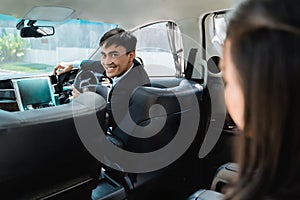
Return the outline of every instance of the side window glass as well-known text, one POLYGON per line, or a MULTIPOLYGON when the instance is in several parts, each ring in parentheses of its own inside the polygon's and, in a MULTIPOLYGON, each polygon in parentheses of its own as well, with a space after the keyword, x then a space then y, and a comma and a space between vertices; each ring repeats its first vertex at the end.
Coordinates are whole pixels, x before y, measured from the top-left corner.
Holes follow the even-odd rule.
MULTIPOLYGON (((211 98, 214 103, 215 110, 212 113, 212 118, 215 123, 219 117, 219 116, 223 115, 224 101, 224 84, 221 77, 222 77, 218 64, 220 59, 223 55, 223 47, 227 29, 230 10, 225 10, 221 11, 216 11, 212 13, 208 13, 203 17, 202 22, 203 26, 202 28, 203 32, 202 36, 203 38, 202 42, 202 46, 205 51, 202 55, 203 60, 205 60, 207 64, 207 79, 206 83, 210 93, 211 98)), ((225 124, 222 120, 223 127, 219 127, 225 130, 233 130, 236 126, 227 112, 224 116, 225 124)), ((208 133, 206 137, 208 141, 212 135, 208 133)))
POLYGON ((224 40, 226 36, 227 23, 228 19, 228 11, 219 11, 221 12, 216 12, 207 14, 204 20, 205 29, 205 36, 203 42, 205 53, 203 58, 207 63, 208 72, 210 76, 220 76, 219 70, 217 64, 218 64, 217 60, 222 57, 222 52, 224 40))
POLYGON ((217 13, 210 16, 209 21, 210 22, 207 22, 212 24, 208 26, 208 31, 209 35, 208 40, 207 42, 211 43, 216 51, 215 53, 219 55, 220 57, 222 54, 222 47, 226 36, 227 22, 227 13, 224 13, 218 14, 217 13))
POLYGON ((160 22, 158 23, 150 24, 133 30, 133 34, 138 38, 136 53, 137 57, 139 57, 143 60, 145 68, 149 76, 155 77, 156 76, 180 76, 182 72, 183 64, 183 55, 181 35, 179 29, 175 23, 169 22, 160 22))

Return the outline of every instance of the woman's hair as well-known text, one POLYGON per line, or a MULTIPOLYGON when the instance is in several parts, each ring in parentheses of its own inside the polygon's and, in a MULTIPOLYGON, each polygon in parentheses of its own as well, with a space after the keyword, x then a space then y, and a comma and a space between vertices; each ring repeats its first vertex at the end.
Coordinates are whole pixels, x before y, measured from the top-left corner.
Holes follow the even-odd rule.
POLYGON ((231 50, 232 59, 239 75, 245 101, 244 124, 244 133, 236 150, 240 167, 238 180, 227 188, 226 199, 261 199, 265 198, 276 199, 294 199, 300 196, 300 74, 300 5, 299 0, 248 0, 240 3, 231 14, 227 32, 227 38, 231 43, 231 50))

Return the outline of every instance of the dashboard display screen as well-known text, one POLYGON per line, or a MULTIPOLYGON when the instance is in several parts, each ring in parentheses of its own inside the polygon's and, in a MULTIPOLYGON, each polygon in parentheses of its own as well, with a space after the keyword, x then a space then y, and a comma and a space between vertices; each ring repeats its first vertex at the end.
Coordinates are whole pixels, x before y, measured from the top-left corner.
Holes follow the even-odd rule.
POLYGON ((34 78, 30 78, 18 79, 12 80, 12 81, 15 91, 16 98, 19 108, 20 111, 32 109, 42 108, 44 107, 55 106, 55 100, 53 90, 50 81, 49 77, 36 77, 34 78))

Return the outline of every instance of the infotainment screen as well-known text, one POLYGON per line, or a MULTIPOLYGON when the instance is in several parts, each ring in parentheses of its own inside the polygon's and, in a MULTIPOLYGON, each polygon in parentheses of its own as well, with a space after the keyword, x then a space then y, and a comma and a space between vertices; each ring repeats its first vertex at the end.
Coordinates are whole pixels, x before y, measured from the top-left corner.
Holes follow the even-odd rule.
POLYGON ((33 78, 28 78, 18 79, 12 80, 13 85, 15 90, 15 94, 19 109, 21 111, 32 109, 42 108, 51 106, 55 106, 55 100, 52 86, 51 85, 49 77, 35 77, 33 78))

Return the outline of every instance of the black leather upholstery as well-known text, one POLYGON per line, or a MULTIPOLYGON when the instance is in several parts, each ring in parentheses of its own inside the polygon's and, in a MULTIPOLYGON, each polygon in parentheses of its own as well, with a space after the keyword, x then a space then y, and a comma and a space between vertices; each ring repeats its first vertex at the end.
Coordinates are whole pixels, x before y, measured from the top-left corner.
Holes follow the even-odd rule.
POLYGON ((198 88, 192 87, 190 82, 186 80, 182 80, 178 86, 169 88, 161 88, 141 86, 134 91, 129 103, 129 109, 130 115, 135 124, 131 127, 128 128, 131 132, 138 136, 144 133, 135 127, 140 126, 145 126, 151 123, 163 120, 166 116, 166 121, 162 129, 152 137, 142 138, 134 137, 123 132, 121 129, 117 128, 114 130, 113 134, 122 140, 126 149, 133 152, 149 152, 157 150, 161 148, 170 142, 176 134, 180 125, 181 115, 194 108, 194 103, 192 100, 191 96, 196 95, 199 99, 203 91, 198 88), (153 109, 149 115, 150 108, 154 105, 162 105, 167 113, 163 113, 158 109, 153 109), (185 105, 181 107, 179 103, 178 99, 185 105))
POLYGON ((106 102, 101 96, 90 92, 81 95, 69 104, 35 110, 31 110, 20 112, 7 112, 0 109, 0 190, 1 198, 10 199, 16 199, 20 198, 31 199, 37 199, 51 195, 56 195, 62 198, 77 199, 82 199, 89 198, 91 194, 91 190, 96 186, 100 171, 100 163, 90 155, 81 142, 77 133, 73 117, 98 117, 99 122, 104 121, 105 115, 106 102))

